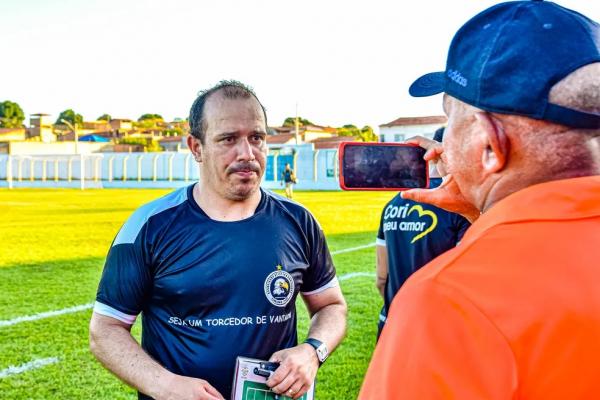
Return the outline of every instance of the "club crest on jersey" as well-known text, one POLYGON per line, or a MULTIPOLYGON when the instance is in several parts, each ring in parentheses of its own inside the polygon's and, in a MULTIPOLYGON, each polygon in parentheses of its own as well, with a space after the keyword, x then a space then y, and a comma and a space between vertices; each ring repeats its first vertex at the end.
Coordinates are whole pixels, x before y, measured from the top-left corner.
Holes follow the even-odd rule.
POLYGON ((264 291, 267 298, 273 305, 280 307, 285 307, 293 297, 295 284, 292 275, 282 269, 281 265, 278 265, 276 270, 270 273, 265 280, 264 287, 264 291))

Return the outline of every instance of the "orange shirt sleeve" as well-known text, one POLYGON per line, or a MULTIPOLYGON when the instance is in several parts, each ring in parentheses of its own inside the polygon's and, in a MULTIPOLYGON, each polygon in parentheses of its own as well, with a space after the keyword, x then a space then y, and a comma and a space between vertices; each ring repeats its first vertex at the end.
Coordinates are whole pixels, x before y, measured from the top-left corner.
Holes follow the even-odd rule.
POLYGON ((363 400, 402 399, 484 399, 489 400, 512 399, 515 395, 517 384, 516 364, 510 346, 504 337, 492 323, 475 305, 456 290, 429 279, 413 281, 409 280, 394 299, 387 322, 375 351, 359 396, 363 400))

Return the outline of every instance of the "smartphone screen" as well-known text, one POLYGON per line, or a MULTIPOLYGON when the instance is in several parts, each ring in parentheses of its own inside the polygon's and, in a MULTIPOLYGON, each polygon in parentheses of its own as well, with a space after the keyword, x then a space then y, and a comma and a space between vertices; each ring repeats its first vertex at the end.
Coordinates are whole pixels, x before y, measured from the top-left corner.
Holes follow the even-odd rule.
POLYGON ((428 168, 427 163, 423 158, 426 149, 410 144, 388 143, 359 143, 347 142, 340 145, 340 186, 345 190, 404 190, 414 188, 426 188, 428 184, 428 168))

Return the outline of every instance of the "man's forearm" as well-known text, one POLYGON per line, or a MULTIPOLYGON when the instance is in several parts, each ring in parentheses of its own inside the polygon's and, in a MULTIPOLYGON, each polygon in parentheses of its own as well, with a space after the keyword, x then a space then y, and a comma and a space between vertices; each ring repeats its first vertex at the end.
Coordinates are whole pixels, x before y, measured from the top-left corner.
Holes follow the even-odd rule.
POLYGON ((383 245, 376 245, 376 286, 381 296, 385 298, 385 287, 387 282, 388 274, 388 262, 387 247, 383 245))
POLYGON ((150 396, 157 398, 161 397, 161 387, 166 387, 168 381, 174 375, 151 358, 140 346, 131 335, 128 329, 122 326, 112 325, 95 325, 93 321, 90 332, 90 347, 92 352, 104 366, 127 384, 150 396))
POLYGON ((346 332, 346 321, 347 307, 345 303, 343 304, 331 304, 324 307, 314 314, 312 318, 308 336, 318 339, 326 344, 329 352, 332 352, 338 345, 344 337, 346 332))

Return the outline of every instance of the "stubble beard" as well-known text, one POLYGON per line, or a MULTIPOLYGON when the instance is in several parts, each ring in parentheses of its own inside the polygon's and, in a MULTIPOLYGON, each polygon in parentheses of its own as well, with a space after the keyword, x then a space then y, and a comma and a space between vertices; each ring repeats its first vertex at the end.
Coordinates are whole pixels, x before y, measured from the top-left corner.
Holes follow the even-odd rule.
POLYGON ((262 176, 262 173, 258 172, 255 177, 248 179, 241 179, 236 177, 232 174, 226 174, 226 182, 218 182, 211 179, 211 186, 224 198, 231 201, 245 201, 254 195, 259 189, 262 176))
POLYGON ((246 200, 256 193, 260 186, 260 184, 263 174, 263 170, 260 164, 256 163, 246 163, 247 165, 230 166, 225 172, 228 180, 228 186, 225 191, 225 197, 230 200, 237 201, 242 201, 246 200), (246 179, 237 177, 234 172, 240 167, 244 167, 248 168, 254 172, 255 176, 246 179))

